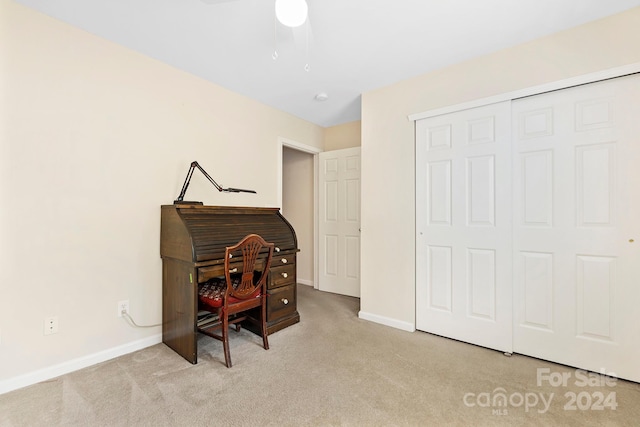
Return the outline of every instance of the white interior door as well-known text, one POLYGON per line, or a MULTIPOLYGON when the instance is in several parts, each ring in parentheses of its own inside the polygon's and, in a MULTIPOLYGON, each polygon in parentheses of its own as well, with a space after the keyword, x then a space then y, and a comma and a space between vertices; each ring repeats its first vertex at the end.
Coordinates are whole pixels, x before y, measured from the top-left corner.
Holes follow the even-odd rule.
POLYGON ((319 153, 319 219, 318 223, 319 245, 318 255, 319 273, 319 290, 357 297, 360 297, 360 147, 319 153))
POLYGON ((640 311, 637 307, 640 296, 640 167, 640 77, 630 76, 513 101, 514 178, 514 351, 532 356, 594 371, 612 372, 623 378, 640 381, 640 311))
POLYGON ((512 352, 512 297, 511 200, 510 101, 416 121, 416 257, 416 327, 421 330, 506 352, 512 352))

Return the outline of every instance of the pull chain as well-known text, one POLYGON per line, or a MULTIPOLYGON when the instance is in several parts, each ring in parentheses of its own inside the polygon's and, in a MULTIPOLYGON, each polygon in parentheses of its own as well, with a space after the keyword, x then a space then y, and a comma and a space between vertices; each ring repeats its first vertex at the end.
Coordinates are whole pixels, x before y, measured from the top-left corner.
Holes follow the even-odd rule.
POLYGON ((308 72, 310 71, 309 58, 309 18, 307 17, 305 24, 305 34, 306 54, 306 63, 304 69, 307 73, 308 72))
POLYGON ((272 56, 273 60, 277 60, 278 56, 277 47, 277 18, 274 11, 274 29, 273 38, 274 50, 272 56))

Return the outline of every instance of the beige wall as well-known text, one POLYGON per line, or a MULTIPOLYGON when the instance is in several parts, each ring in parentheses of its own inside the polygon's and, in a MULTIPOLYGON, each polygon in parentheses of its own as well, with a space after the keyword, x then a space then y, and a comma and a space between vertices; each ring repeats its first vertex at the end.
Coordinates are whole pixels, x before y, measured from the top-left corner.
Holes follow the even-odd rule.
POLYGON ((186 199, 221 205, 276 206, 278 202, 280 136, 322 149, 324 129, 224 89, 7 0, 0 0, 0 114, 0 199, 2 203, 0 229, 0 390, 4 381, 102 353, 107 355, 159 339, 160 328, 134 329, 116 316, 116 301, 130 299, 130 310, 137 323, 153 324, 161 321, 161 260, 159 254, 160 204, 171 204, 179 192, 191 161, 197 160, 221 185, 257 190, 257 195, 219 193, 196 171, 186 199), (59 334, 43 336, 43 319, 49 316, 59 317, 59 334))
POLYGON ((327 151, 336 150, 361 146, 361 121, 356 121, 325 128, 324 141, 324 150, 327 151))
POLYGON ((413 326, 415 317, 415 279, 414 126, 406 116, 434 109, 628 64, 640 61, 640 7, 629 11, 525 44, 407 80, 363 95, 362 116, 362 248, 361 310, 365 317, 376 318, 384 323, 413 326))
POLYGON ((295 230, 300 251, 297 256, 297 277, 298 283, 313 286, 314 276, 313 272, 314 254, 314 155, 285 147, 283 147, 283 196, 282 213, 291 224, 295 230))

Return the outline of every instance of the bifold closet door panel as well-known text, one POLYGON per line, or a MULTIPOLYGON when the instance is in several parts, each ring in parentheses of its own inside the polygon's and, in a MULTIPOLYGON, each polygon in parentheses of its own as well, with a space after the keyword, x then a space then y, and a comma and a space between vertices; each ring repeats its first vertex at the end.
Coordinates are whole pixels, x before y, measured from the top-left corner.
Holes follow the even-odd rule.
POLYGON ((511 198, 510 101, 416 121, 416 271, 417 277, 416 300, 416 327, 421 330, 506 352, 512 352, 511 198))
POLYGON ((640 294, 640 76, 628 76, 512 101, 513 188, 514 352, 598 372, 612 372, 623 378, 640 381, 640 311, 637 306, 640 294))

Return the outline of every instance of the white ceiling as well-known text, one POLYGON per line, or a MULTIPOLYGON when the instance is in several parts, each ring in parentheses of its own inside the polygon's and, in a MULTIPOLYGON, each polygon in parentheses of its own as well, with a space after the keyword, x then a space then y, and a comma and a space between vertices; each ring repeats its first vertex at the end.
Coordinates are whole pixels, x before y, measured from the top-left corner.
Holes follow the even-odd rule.
POLYGON ((56 18, 291 114, 325 127, 360 119, 360 94, 411 77, 575 26, 640 5, 640 0, 309 0, 309 24, 292 30, 274 22, 274 0, 15 0, 56 18), (323 102, 314 101, 314 95, 326 92, 330 99, 323 102), (272 56, 276 49, 279 55, 275 61, 272 56))

